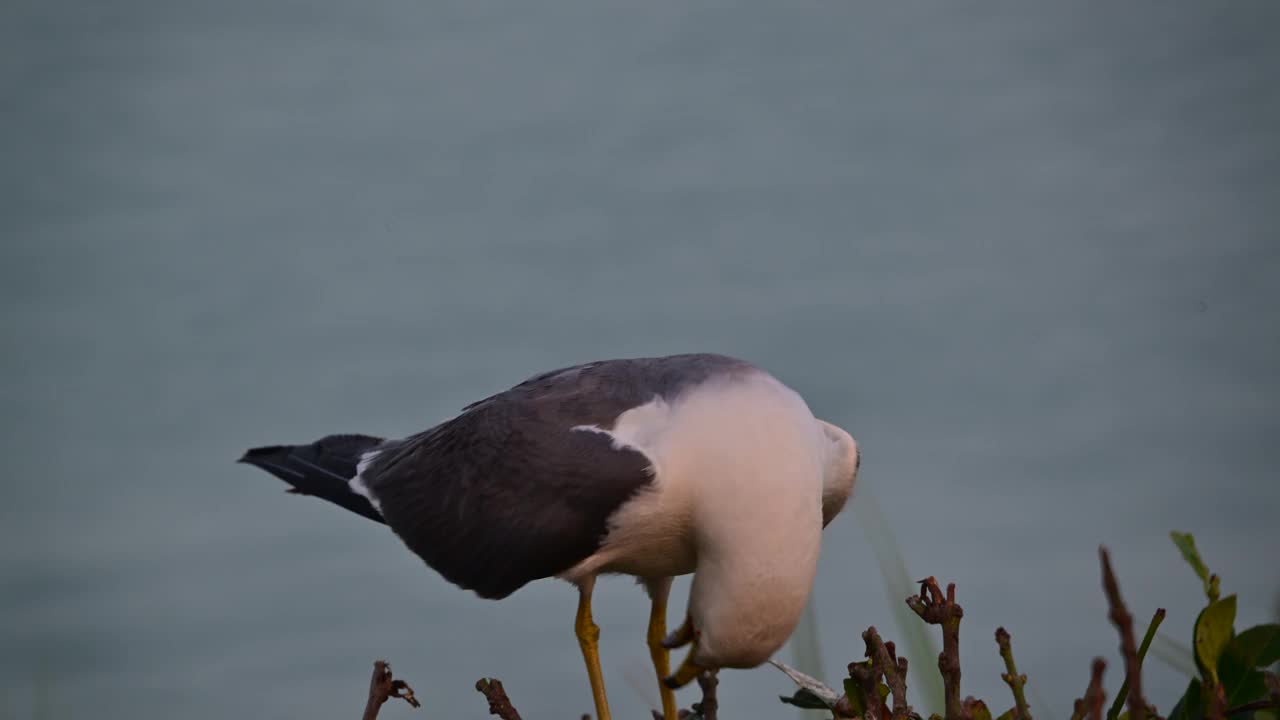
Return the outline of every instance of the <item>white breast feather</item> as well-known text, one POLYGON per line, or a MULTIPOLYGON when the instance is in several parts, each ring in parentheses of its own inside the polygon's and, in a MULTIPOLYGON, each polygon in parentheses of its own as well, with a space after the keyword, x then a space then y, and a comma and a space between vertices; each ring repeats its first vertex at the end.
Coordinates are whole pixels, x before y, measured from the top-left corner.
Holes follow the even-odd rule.
POLYGON ((361 455, 357 468, 356 474, 348 483, 350 488, 353 492, 366 498, 380 514, 381 510, 379 501, 372 493, 363 479, 363 473, 372 462, 376 459, 380 452, 375 450, 361 455))
POLYGON ((666 403, 657 399, 620 415, 611 431, 585 426, 578 431, 608 432, 617 444, 637 449, 651 459, 656 472, 652 489, 625 504, 612 518, 610 531, 599 551, 562 576, 572 582, 603 571, 658 577, 696 572, 689 608, 703 626, 705 651, 728 663, 747 666, 774 651, 790 634, 808 596, 816 569, 821 533, 823 482, 830 443, 800 396, 762 371, 745 377, 713 379, 666 403))

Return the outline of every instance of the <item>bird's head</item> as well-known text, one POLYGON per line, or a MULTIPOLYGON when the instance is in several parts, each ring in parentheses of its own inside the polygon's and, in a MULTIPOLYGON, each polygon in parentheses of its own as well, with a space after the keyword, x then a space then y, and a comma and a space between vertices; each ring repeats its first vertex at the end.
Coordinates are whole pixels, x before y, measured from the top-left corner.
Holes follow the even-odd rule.
POLYGON ((746 602, 723 602, 719 611, 693 607, 680 628, 667 637, 663 645, 673 649, 687 644, 688 652, 674 672, 663 680, 668 687, 677 689, 691 682, 702 672, 719 670, 723 668, 749 669, 763 664, 782 646, 793 630, 807 595, 802 583, 787 584, 788 591, 771 593, 774 600, 761 603, 755 597, 746 602))
POLYGON ((819 420, 827 445, 827 450, 822 494, 823 512, 823 526, 826 527, 844 508, 853 491, 861 461, 860 449, 853 437, 846 431, 835 425, 819 420))

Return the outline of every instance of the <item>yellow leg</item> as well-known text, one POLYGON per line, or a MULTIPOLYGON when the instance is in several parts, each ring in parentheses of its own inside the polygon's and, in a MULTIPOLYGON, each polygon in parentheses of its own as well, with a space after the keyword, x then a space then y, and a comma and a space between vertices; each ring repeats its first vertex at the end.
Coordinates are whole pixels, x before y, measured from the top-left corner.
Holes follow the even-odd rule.
POLYGON ((666 636, 666 628, 667 602, 672 580, 668 577, 660 580, 651 581, 647 584, 652 603, 647 635, 647 642, 658 680, 664 720, 677 720, 678 714, 674 693, 664 682, 670 672, 669 651, 664 643, 666 636))
POLYGON ((575 630, 583 655, 588 675, 595 707, 597 720, 610 720, 610 716, 599 659, 598 645, 599 629, 593 622, 591 614, 591 599, 594 583, 594 577, 583 582, 579 587, 580 595, 575 624, 575 630))

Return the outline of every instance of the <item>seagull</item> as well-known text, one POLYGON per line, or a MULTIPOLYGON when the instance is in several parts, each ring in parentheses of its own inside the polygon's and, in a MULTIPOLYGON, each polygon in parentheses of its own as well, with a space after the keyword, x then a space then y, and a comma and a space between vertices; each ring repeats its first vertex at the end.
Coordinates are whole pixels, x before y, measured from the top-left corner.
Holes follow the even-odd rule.
POLYGON ((310 444, 264 446, 248 450, 238 461, 261 468, 290 484, 288 492, 319 497, 388 527, 407 548, 448 581, 485 599, 503 599, 534 580, 559 577, 579 590, 574 628, 583 655, 598 720, 611 718, 599 661, 599 628, 592 620, 591 597, 599 575, 631 575, 647 590, 651 603, 646 641, 658 681, 664 720, 677 720, 674 692, 705 671, 760 666, 785 643, 796 627, 814 584, 823 529, 840 513, 853 491, 861 459, 858 445, 847 431, 815 417, 799 394, 758 366, 726 355, 700 353, 591 362, 538 374, 506 390, 468 405, 457 416, 412 436, 391 440, 359 434, 330 435, 310 444), (692 573, 685 619, 667 635, 667 602, 673 578, 692 573), (675 673, 670 671, 669 651, 688 645, 689 652, 675 673))

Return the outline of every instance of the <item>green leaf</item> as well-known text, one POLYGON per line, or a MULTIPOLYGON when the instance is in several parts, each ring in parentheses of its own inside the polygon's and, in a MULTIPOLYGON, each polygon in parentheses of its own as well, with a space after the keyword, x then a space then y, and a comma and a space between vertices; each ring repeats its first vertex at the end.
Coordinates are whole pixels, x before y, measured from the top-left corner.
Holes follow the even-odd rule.
POLYGON ((1234 707, 1242 704, 1265 699, 1267 695, 1267 689, 1263 673, 1255 669, 1241 675, 1238 680, 1231 684, 1225 684, 1224 687, 1227 707, 1234 707))
POLYGON ((1242 632, 1232 640, 1229 649, 1236 654, 1239 659, 1249 667, 1254 668, 1266 668, 1280 660, 1280 624, 1268 624, 1252 627, 1242 632))
POLYGON ((1169 714, 1167 720, 1202 720, 1203 714, 1201 692, 1201 682, 1197 679, 1191 679, 1187 689, 1169 714))
POLYGON ((1192 567, 1203 584, 1206 595, 1211 603, 1217 601, 1220 593, 1219 586, 1219 581, 1216 575, 1211 574, 1208 568, 1201 558, 1195 544, 1194 537, 1189 533, 1182 533, 1175 531, 1170 533, 1171 538, 1185 559, 1192 567))
POLYGON ((849 702, 850 707, 854 715, 858 717, 864 717, 866 709, 861 688, 853 678, 846 678, 844 681, 844 687, 845 695, 849 702))
POLYGON ((1016 706, 1006 711, 996 718, 996 720, 1012 720, 1016 712, 1016 706))
MULTIPOLYGON (((1257 667, 1265 667, 1271 663, 1260 664, 1260 660, 1267 660, 1272 652, 1280 651, 1280 638, 1266 626, 1260 626, 1251 629, 1234 638, 1224 650, 1218 662, 1218 668, 1228 708, 1267 697, 1267 690, 1263 674, 1257 667), (1275 649, 1269 647, 1274 641, 1275 649)), ((1280 629, 1276 626, 1270 626, 1271 629, 1280 629)))
POLYGON ((1203 678, 1216 683, 1218 679, 1217 665, 1220 657, 1232 638, 1234 621, 1236 613, 1236 595, 1231 595, 1207 606, 1197 619, 1194 632, 1194 645, 1197 661, 1203 678))
POLYGON ((791 696, 779 696, 782 702, 788 704, 805 709, 824 710, 829 710, 833 706, 828 704, 824 699, 806 688, 800 688, 791 696))
MULTIPOLYGON (((862 688, 854 678, 848 677, 843 680, 844 693, 854 714, 860 716, 864 715, 866 710, 863 698, 862 688)), ((885 701, 891 693, 890 689, 885 683, 877 683, 877 690, 880 700, 885 701)), ((867 665, 870 661, 862 661, 859 665, 867 665)))
POLYGON ((1174 531, 1170 533, 1172 540, 1185 559, 1193 568, 1197 574, 1202 580, 1207 582, 1210 573, 1201 558, 1195 545, 1193 534, 1174 531))

